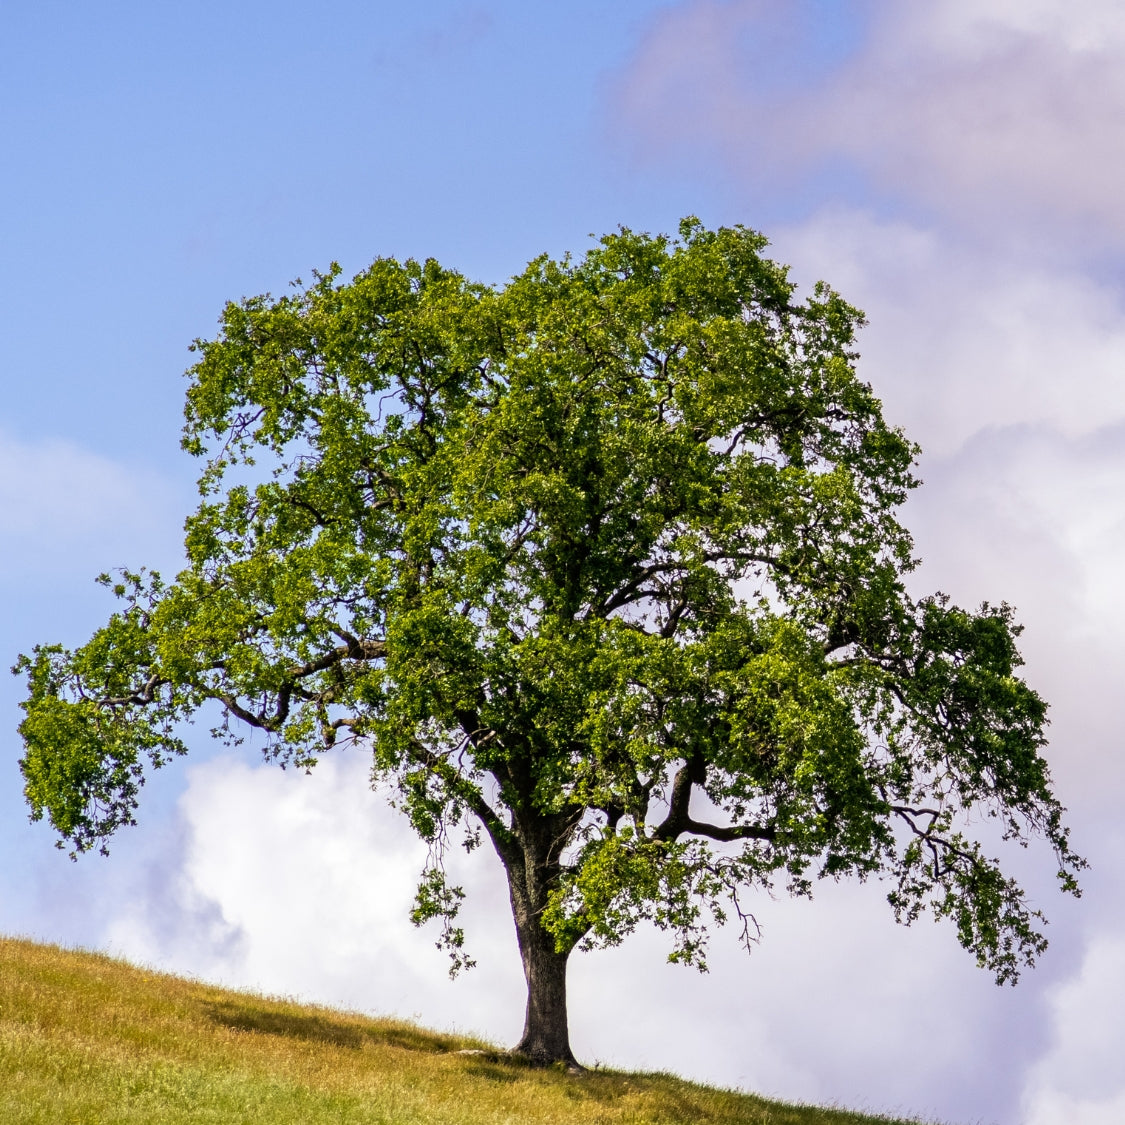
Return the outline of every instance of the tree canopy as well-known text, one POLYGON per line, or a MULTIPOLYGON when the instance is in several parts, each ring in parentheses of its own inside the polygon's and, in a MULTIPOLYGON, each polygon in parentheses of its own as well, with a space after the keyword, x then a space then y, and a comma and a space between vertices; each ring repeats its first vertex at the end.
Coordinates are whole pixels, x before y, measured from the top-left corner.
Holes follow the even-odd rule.
POLYGON ((307 768, 332 746, 359 745, 435 857, 420 881, 414 920, 438 919, 456 967, 467 960, 456 918, 462 890, 446 883, 440 852, 453 831, 471 848, 486 837, 505 868, 530 996, 521 1051, 539 1060, 573 1062, 566 1030, 565 963, 574 947, 617 943, 645 919, 672 934, 672 958, 703 966, 708 923, 732 916, 748 941, 757 933, 748 895, 774 884, 807 895, 818 878, 883 876, 896 917, 910 923, 926 909, 953 921, 959 941, 1003 982, 1044 950, 1040 916, 989 850, 1042 835, 1055 851, 1062 888, 1075 893, 1078 868, 1042 755, 1046 704, 1019 676, 1018 628, 1006 603, 966 612, 942 596, 910 597, 903 579, 916 565, 911 539, 895 514, 914 485, 915 446, 883 420, 880 403, 854 369, 859 312, 823 283, 800 303, 784 269, 764 257, 765 238, 742 227, 709 230, 688 219, 675 240, 619 230, 577 260, 540 257, 502 288, 475 283, 435 262, 381 260, 346 284, 335 268, 288 295, 227 304, 217 338, 194 344, 183 447, 204 461, 199 509, 186 520, 187 567, 169 584, 147 570, 103 579, 123 602, 106 626, 75 652, 44 645, 17 665, 28 678, 22 769, 34 818, 46 816, 76 853, 98 846, 135 816, 146 769, 187 751, 182 723, 201 710, 218 716, 215 735, 233 742, 255 727, 270 759, 307 768))

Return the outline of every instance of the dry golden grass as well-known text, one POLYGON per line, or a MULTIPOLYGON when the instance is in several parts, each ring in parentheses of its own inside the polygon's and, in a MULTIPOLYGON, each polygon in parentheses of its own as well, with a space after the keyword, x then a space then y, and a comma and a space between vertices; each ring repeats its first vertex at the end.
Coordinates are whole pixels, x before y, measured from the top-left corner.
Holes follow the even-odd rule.
POLYGON ((426 1031, 408 1023, 375 1019, 232 991, 153 972, 105 956, 0 938, 0 1120, 8 1125, 164 1125, 168 1123, 268 1123, 272 1125, 423 1125, 499 1125, 509 1123, 564 1123, 568 1125, 734 1125, 857 1125, 886 1119, 839 1111, 783 1105, 748 1095, 712 1089, 667 1076, 596 1071, 580 1076, 520 1066, 481 1042, 426 1031))

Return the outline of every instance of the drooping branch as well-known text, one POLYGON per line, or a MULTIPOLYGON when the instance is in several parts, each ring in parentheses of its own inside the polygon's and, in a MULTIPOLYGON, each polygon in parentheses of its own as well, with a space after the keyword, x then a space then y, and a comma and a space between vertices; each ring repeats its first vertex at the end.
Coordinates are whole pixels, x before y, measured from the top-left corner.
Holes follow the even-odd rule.
MULTIPOLYGON (((385 643, 380 640, 359 640, 339 628, 332 629, 345 643, 312 660, 287 667, 284 672, 286 678, 277 691, 275 707, 269 712, 263 707, 256 712, 244 705, 235 693, 209 688, 198 679, 192 686, 218 701, 233 715, 253 727, 273 733, 278 732, 289 716, 293 697, 308 701, 323 700, 323 695, 319 696, 301 689, 301 681, 341 664, 348 659, 364 662, 382 658, 385 654, 385 643)), ((156 703, 159 690, 173 682, 170 677, 153 671, 137 690, 124 695, 102 697, 94 700, 98 706, 107 708, 146 707, 156 703)), ((207 666, 206 671, 222 673, 228 666, 228 661, 218 660, 207 666)), ((332 723, 333 731, 351 720, 332 723)), ((79 682, 78 693, 85 695, 84 687, 79 682)))
POLYGON ((507 862, 517 860, 518 852, 512 834, 499 815, 488 802, 478 787, 445 758, 416 740, 411 740, 409 752, 412 759, 440 780, 450 794, 476 815, 488 833, 498 854, 507 862))
POLYGON ((933 877, 939 879, 951 870, 950 857, 960 861, 970 867, 977 867, 980 862, 979 858, 941 835, 935 834, 934 829, 940 815, 938 810, 927 808, 912 808, 905 806, 892 806, 891 811, 908 826, 912 834, 918 838, 931 854, 933 877), (930 824, 921 827, 916 820, 921 816, 930 816, 930 824))

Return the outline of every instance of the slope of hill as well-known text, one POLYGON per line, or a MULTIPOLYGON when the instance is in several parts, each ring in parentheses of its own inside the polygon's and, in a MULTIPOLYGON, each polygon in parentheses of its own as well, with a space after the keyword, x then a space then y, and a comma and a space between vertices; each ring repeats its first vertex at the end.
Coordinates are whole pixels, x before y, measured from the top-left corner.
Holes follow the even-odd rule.
POLYGON ((784 1105, 748 1095, 702 1087, 670 1076, 597 1071, 578 1076, 520 1066, 486 1044, 409 1025, 233 991, 149 971, 109 957, 0 938, 0 1120, 9 1125, 170 1125, 174 1123, 268 1123, 272 1125, 499 1125, 503 1123, 557 1123, 561 1125, 734 1125, 858 1125, 890 1120, 841 1111, 784 1105))

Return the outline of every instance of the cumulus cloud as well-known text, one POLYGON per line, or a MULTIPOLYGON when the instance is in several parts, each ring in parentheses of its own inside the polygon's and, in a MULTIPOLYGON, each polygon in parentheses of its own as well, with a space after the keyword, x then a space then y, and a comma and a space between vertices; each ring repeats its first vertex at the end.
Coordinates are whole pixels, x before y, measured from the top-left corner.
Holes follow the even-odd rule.
MULTIPOLYGON (((1030 681, 1052 705, 1049 758, 1062 799, 1070 806, 1079 845, 1100 866, 1111 864, 1121 845, 1111 834, 1125 781, 1117 700, 1121 676, 1121 637, 1125 632, 1125 600, 1119 583, 1125 546, 1125 428, 1120 424, 1071 440, 1045 427, 1014 427, 983 432, 957 456, 932 460, 910 517, 923 565, 914 582, 921 589, 943 588, 965 606, 1004 599, 1015 605, 1026 630, 1021 642, 1030 681)), ((1103 899, 1086 912, 1087 925, 1108 907, 1103 899)))
POLYGON ((1125 167, 1125 136, 1119 126, 1125 107, 1125 19, 1119 6, 1100 0, 977 0, 938 0, 924 5, 877 0, 867 6, 866 35, 853 50, 823 57, 811 74, 808 67, 815 23, 808 4, 781 4, 764 0, 693 0, 660 13, 615 90, 613 109, 634 150, 649 149, 665 161, 668 147, 709 145, 743 181, 785 183, 824 166, 851 165, 884 194, 919 203, 953 222, 984 221, 992 233, 1015 226, 1023 237, 1057 241, 1059 224, 1093 238, 1125 238, 1125 205, 1119 186, 1125 167), (798 89, 775 78, 787 68, 804 77, 798 89))
MULTIPOLYGON (((173 873, 168 886, 140 896, 106 927, 106 942, 121 953, 234 985, 300 996, 330 1004, 419 1018, 432 1025, 457 1026, 514 1039, 523 1014, 518 1005, 520 966, 506 895, 496 864, 472 864, 473 894, 467 914, 474 949, 482 963, 467 990, 448 980, 448 961, 434 947, 435 932, 414 929, 407 920, 417 878, 426 860, 426 848, 368 784, 369 761, 354 752, 322 759, 311 775, 217 756, 191 770, 179 805, 182 829, 178 855, 159 858, 173 873)), ((461 874, 457 853, 448 856, 451 875, 461 874)))
POLYGON ((1050 688, 1075 704, 1056 715, 1056 739, 1079 748, 1071 782, 1092 794, 1106 794, 1109 777, 1125 780, 1116 767, 1113 697, 1125 611, 1119 578, 1125 547, 1125 310, 1116 289, 1074 270, 995 256, 988 249, 903 222, 880 220, 868 213, 831 209, 778 233, 775 248, 804 283, 825 276, 871 316, 859 342, 859 370, 883 399, 886 415, 922 444, 921 486, 903 510, 925 564, 915 580, 918 590, 942 588, 970 607, 982 600, 1013 602, 1028 626, 1023 647, 1050 688))
POLYGON ((1089 947, 1078 975, 1053 991, 1050 1001, 1054 1039, 1049 1050, 1031 1070, 1023 1097, 1023 1118, 1027 1125, 1116 1125, 1125 1119, 1125 1083, 1120 1076, 1120 1044, 1125 1041, 1125 1014, 1120 1001, 1125 992, 1125 940, 1118 935, 1100 935, 1089 947))
POLYGON ((1125 418, 1125 305, 1118 290, 1079 271, 1032 259, 997 256, 987 248, 917 224, 878 218, 869 211, 828 207, 801 223, 775 232, 772 253, 793 265, 794 278, 805 284, 822 277, 868 314, 870 323, 860 338, 860 371, 882 397, 888 419, 899 425, 930 454, 947 455, 983 429, 1020 424, 1043 424, 1071 438, 1125 418))

